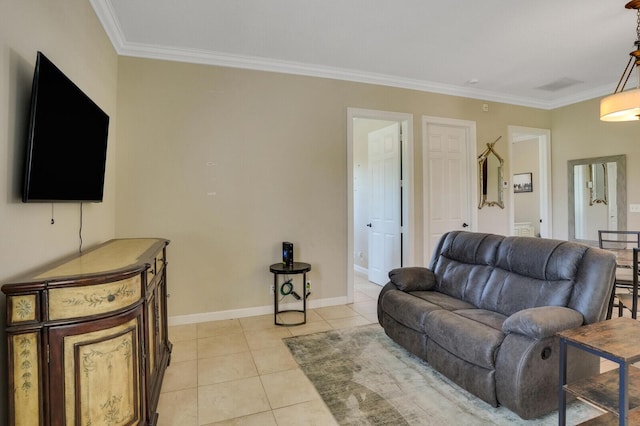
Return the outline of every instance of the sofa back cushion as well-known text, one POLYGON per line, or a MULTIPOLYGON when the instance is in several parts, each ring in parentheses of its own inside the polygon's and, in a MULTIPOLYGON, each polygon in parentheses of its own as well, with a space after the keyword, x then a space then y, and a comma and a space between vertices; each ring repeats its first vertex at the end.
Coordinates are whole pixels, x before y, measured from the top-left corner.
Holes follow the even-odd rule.
POLYGON ((507 316, 523 309, 544 306, 565 306, 580 310, 592 320, 600 316, 600 307, 592 308, 587 298, 607 291, 590 288, 597 284, 610 290, 609 275, 615 268, 615 261, 603 268, 600 285, 594 279, 592 284, 586 284, 583 261, 587 252, 597 250, 582 244, 565 241, 526 237, 507 237, 490 234, 454 231, 443 236, 437 247, 430 265, 437 278, 436 290, 468 302, 480 308, 498 312, 507 316))
POLYGON ((510 315, 522 309, 544 306, 568 306, 578 271, 585 253, 588 247, 584 245, 565 241, 525 237, 505 237, 497 251, 496 267, 485 287, 484 294, 479 307, 499 312, 505 315, 510 315))
POLYGON ((437 278, 436 290, 479 307, 482 299, 485 286, 495 268, 495 262, 498 250, 504 237, 499 235, 463 232, 455 232, 446 233, 440 241, 432 259, 431 267, 437 278))

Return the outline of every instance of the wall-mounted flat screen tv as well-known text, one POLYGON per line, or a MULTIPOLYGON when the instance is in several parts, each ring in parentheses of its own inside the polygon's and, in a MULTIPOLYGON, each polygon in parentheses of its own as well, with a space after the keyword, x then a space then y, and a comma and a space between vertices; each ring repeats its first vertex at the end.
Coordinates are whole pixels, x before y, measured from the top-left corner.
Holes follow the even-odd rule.
POLYGON ((109 117, 41 52, 37 52, 37 56, 32 88, 27 148, 25 158, 24 183, 22 198, 23 202, 101 202, 103 197, 109 117))

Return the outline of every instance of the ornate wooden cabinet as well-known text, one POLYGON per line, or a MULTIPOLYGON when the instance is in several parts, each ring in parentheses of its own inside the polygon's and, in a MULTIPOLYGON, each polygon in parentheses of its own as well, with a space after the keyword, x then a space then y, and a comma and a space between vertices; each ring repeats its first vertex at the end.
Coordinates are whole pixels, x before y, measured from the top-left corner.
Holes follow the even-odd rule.
POLYGON ((10 420, 11 425, 79 425, 86 426, 155 425, 158 420, 156 410, 165 369, 169 364, 172 345, 167 336, 167 313, 166 250, 169 240, 141 238, 112 240, 82 254, 45 267, 35 273, 2 286, 7 302, 7 320, 10 420))

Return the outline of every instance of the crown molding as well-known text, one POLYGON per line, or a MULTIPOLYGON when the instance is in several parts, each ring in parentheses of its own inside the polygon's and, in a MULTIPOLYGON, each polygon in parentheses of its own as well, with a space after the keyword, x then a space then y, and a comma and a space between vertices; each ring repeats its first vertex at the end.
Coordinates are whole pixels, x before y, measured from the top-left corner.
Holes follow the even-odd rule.
POLYGON ((341 80, 369 84, 387 86, 489 101, 499 102, 543 109, 549 109, 549 103, 533 99, 511 96, 495 92, 472 89, 420 80, 404 78, 390 75, 371 73, 355 70, 337 68, 264 58, 198 50, 177 48, 135 43, 124 43, 117 51, 119 55, 143 58, 193 63, 298 75, 341 80))
POLYGON ((90 0, 90 3, 114 48, 118 54, 125 44, 125 40, 123 34, 119 21, 110 1, 104 0, 90 0))
POLYGON ((125 56, 219 66, 324 78, 400 88, 501 103, 550 110, 583 101, 611 94, 611 87, 602 87, 550 101, 512 95, 468 87, 464 87, 375 73, 265 58, 199 50, 127 42, 111 2, 107 0, 89 0, 118 55, 125 56))

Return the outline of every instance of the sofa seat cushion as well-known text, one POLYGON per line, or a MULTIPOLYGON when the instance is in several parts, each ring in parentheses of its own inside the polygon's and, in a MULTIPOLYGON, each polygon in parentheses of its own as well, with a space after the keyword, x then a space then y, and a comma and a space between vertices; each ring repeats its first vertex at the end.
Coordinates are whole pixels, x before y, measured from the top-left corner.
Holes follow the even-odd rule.
POLYGON ((399 323, 420 333, 424 333, 424 325, 426 316, 431 312, 435 310, 439 310, 444 309, 437 305, 399 290, 391 290, 382 295, 382 308, 385 313, 399 323))
POLYGON ((480 323, 490 327, 496 330, 502 331, 503 333, 502 328, 504 323, 508 317, 499 313, 487 310, 481 309, 466 309, 464 310, 456 310, 455 313, 461 316, 480 323))
POLYGON ((474 314, 463 310, 464 316, 457 313, 440 309, 432 311, 427 314, 428 318, 425 324, 425 331, 430 339, 452 354, 474 365, 488 369, 494 369, 496 354, 504 338, 504 334, 501 330, 475 320, 479 319, 491 323, 501 322, 496 317, 492 317, 484 311, 474 314))
POLYGON ((416 291, 410 293, 411 295, 438 306, 446 310, 453 311, 471 309, 475 309, 475 306, 462 300, 456 298, 436 291, 416 291))

